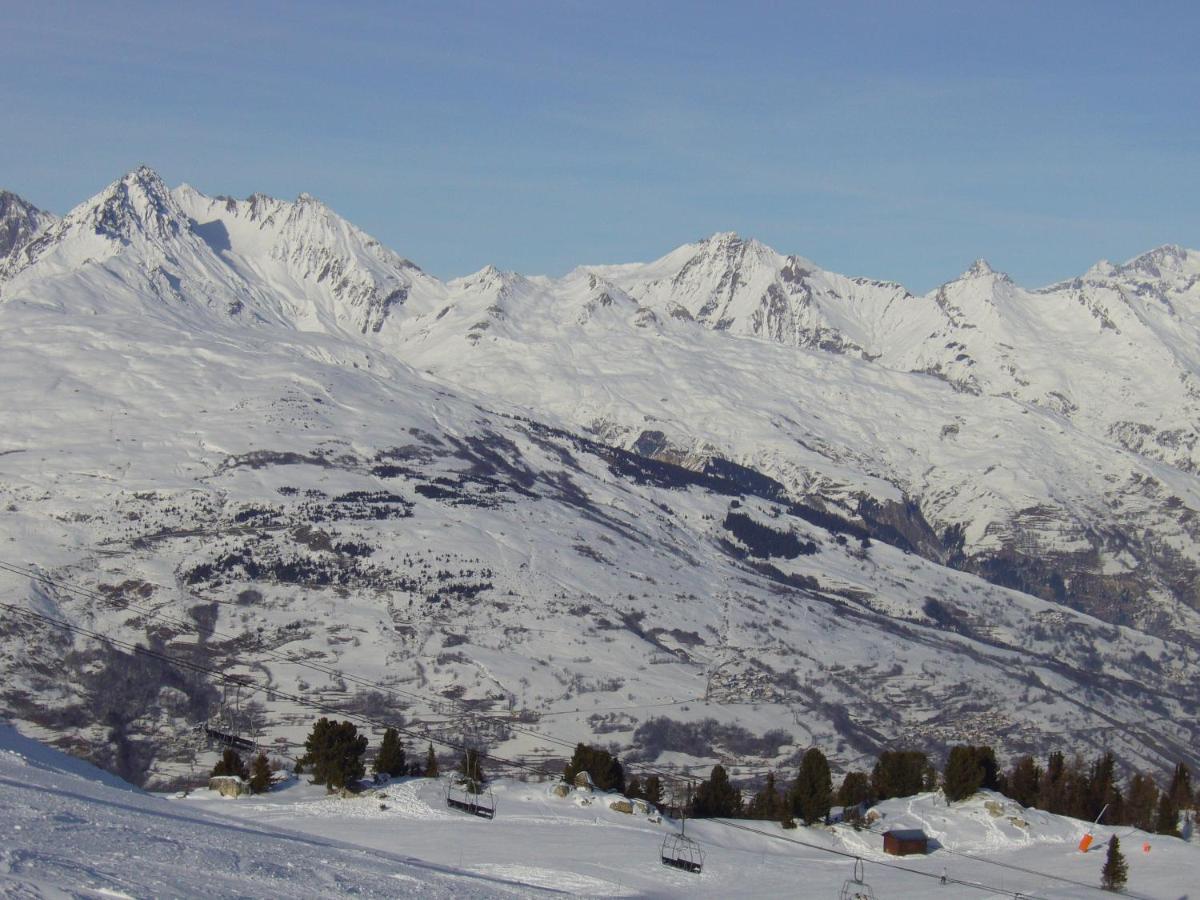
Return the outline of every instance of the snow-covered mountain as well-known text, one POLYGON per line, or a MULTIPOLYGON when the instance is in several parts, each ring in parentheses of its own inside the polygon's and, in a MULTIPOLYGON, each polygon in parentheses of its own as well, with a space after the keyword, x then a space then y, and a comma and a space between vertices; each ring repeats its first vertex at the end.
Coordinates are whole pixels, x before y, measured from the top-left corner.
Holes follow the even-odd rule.
MULTIPOLYGON (((1024 292, 982 265, 924 298, 891 284, 841 277, 733 235, 720 235, 645 265, 581 268, 558 280, 487 270, 443 284, 312 200, 210 198, 140 168, 25 241, 0 272, 0 549, 0 589, 19 606, 334 707, 400 716, 419 734, 446 734, 468 710, 489 711, 489 739, 502 755, 557 756, 578 739, 613 741, 628 758, 689 767, 728 757, 775 765, 818 742, 844 767, 889 744, 988 740, 1008 751, 1111 746, 1132 765, 1195 761, 1200 482, 1189 459, 1187 383, 1167 363, 1195 374, 1193 253, 1165 251, 1040 292, 1024 292)), ((196 769, 190 729, 220 697, 210 678, 62 632, 6 610, 0 654, 7 711, 129 776, 163 783, 196 769)), ((242 723, 282 742, 301 738, 313 712, 265 692, 242 723)))
POLYGON ((23 247, 54 221, 54 216, 41 210, 9 191, 0 190, 0 269, 23 247))

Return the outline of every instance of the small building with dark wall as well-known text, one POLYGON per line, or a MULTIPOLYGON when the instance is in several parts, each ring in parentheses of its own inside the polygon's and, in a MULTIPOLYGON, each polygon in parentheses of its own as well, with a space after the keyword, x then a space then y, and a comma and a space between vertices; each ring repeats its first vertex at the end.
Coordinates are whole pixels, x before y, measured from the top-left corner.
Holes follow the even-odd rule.
POLYGON ((918 854, 924 855, 928 853, 928 837, 921 829, 893 829, 884 833, 884 851, 889 854, 899 856, 918 854))

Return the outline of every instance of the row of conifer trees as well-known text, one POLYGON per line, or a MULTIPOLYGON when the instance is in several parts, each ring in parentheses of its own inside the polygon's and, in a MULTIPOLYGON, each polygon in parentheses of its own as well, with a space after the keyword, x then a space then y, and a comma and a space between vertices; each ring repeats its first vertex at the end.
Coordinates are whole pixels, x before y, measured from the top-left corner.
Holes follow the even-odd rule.
MULTIPOLYGON (((789 827, 798 820, 808 824, 825 820, 834 804, 843 807, 850 821, 875 802, 941 788, 949 802, 964 799, 980 789, 995 790, 1025 806, 1088 820, 1100 818, 1108 825, 1127 825, 1162 834, 1176 835, 1181 812, 1200 808, 1200 790, 1194 790, 1189 767, 1178 763, 1165 791, 1147 773, 1135 772, 1121 786, 1115 756, 1106 750, 1089 763, 1079 754, 1068 760, 1061 751, 1051 752, 1044 767, 1031 756, 1022 756, 1002 771, 991 746, 959 745, 952 748, 940 775, 922 750, 891 750, 880 753, 871 771, 847 771, 835 792, 829 761, 817 747, 804 753, 794 779, 789 784, 770 771, 760 789, 746 796, 732 783, 723 765, 714 766, 708 778, 683 796, 669 796, 660 775, 627 778, 619 759, 608 751, 579 743, 562 776, 569 781, 585 770, 596 788, 615 791, 659 805, 670 804, 695 817, 743 817, 780 821, 789 827)), ((354 785, 366 772, 364 758, 369 740, 350 722, 322 718, 314 724, 295 769, 332 790, 354 785)), ((423 764, 409 763, 397 729, 387 728, 373 762, 376 775, 439 775, 439 761, 430 743, 423 764)), ((232 750, 226 750, 212 775, 238 775, 248 781, 253 792, 268 790, 272 774, 267 756, 260 752, 249 765, 232 750)), ((467 751, 458 770, 480 784, 486 780, 479 752, 467 751)))
POLYGON ((746 798, 733 786, 724 767, 718 764, 692 794, 687 808, 694 817, 744 817, 782 821, 786 826, 798 819, 808 824, 826 819, 833 805, 843 806, 850 821, 870 805, 889 798, 907 796, 940 787, 949 802, 961 800, 984 788, 996 791, 1026 806, 1088 820, 1101 819, 1107 825, 1129 825, 1160 834, 1177 835, 1181 812, 1200 808, 1200 790, 1194 791, 1188 765, 1177 763, 1167 788, 1161 790, 1151 775, 1135 771, 1122 786, 1116 774, 1117 762, 1112 752, 1102 752, 1090 763, 1078 755, 1069 760, 1060 752, 1051 752, 1044 767, 1031 756, 1020 757, 1006 770, 1001 770, 992 747, 963 745, 952 747, 940 776, 924 752, 907 750, 882 752, 871 771, 848 771, 835 792, 827 757, 816 747, 804 753, 794 781, 782 784, 774 772, 768 773, 764 786, 746 798))

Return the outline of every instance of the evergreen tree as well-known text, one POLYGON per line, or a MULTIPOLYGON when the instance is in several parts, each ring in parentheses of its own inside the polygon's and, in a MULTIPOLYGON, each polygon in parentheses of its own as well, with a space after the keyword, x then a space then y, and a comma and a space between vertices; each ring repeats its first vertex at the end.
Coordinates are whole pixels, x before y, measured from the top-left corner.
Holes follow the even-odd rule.
POLYGON ((271 783, 271 771, 268 758, 265 753, 261 752, 254 758, 250 782, 250 788, 253 794, 265 793, 269 790, 271 783))
POLYGON ((221 759, 214 767, 211 774, 213 777, 220 776, 235 776, 244 779, 248 779, 250 775, 246 764, 237 752, 231 748, 225 748, 221 759))
POLYGON ((374 762, 374 770, 376 774, 398 777, 405 774, 407 770, 404 748, 396 728, 389 727, 385 731, 379 750, 374 762))
POLYGON ((723 766, 718 764, 714 767, 708 780, 700 784, 691 802, 692 814, 695 818, 712 817, 733 817, 740 814, 742 805, 739 792, 733 787, 723 766))
POLYGON ((660 778, 656 775, 650 775, 646 780, 644 784, 643 793, 644 799, 657 807, 663 803, 663 791, 660 778))
POLYGON ((1160 795, 1155 821, 1154 831, 1159 834, 1179 837, 1178 829, 1179 811, 1173 801, 1169 792, 1165 792, 1160 795))
POLYGON ((870 787, 870 781, 866 773, 859 771, 851 771, 845 775, 837 793, 837 802, 847 810, 853 807, 857 807, 871 800, 870 787))
POLYGON ((367 736, 359 735, 355 726, 349 721, 335 722, 323 717, 314 724, 312 731, 305 741, 306 754, 300 761, 312 775, 312 783, 325 785, 330 792, 353 784, 364 775, 365 769, 362 759, 368 744, 367 736))
POLYGON ((1156 810, 1159 799, 1159 791, 1152 777, 1136 772, 1130 779, 1124 813, 1124 823, 1150 832, 1154 831, 1156 810))
POLYGON ((1119 822, 1124 818, 1123 805, 1124 801, 1116 781, 1115 770, 1115 758, 1111 751, 1106 751, 1097 758, 1090 768, 1087 787, 1086 814, 1083 818, 1094 819, 1100 815, 1107 806, 1106 821, 1119 822))
POLYGON ((434 778, 438 777, 440 773, 437 757, 430 742, 428 748, 425 765, 424 772, 425 777, 434 778))
POLYGON ((1193 808, 1194 803, 1191 782, 1190 771, 1187 765, 1183 763, 1178 763, 1175 768, 1168 791, 1177 809, 1183 810, 1193 808))
POLYGON ((1034 807, 1039 801, 1039 788, 1043 775, 1042 771, 1033 758, 1027 755, 1019 759, 1013 766, 1008 774, 1005 790, 1005 795, 1026 807, 1034 807))
POLYGON ((1093 809, 1092 798, 1092 780, 1082 757, 1077 753, 1067 765, 1064 775, 1064 787, 1065 807, 1061 812, 1076 818, 1092 820, 1099 815, 1100 809, 1093 809))
POLYGON ((563 781, 573 782, 577 774, 587 771, 594 785, 600 790, 624 792, 625 786, 624 772, 619 760, 606 750, 579 743, 575 749, 573 756, 564 769, 563 781))
POLYGON ((832 787, 830 771, 827 759, 818 748, 813 747, 806 751, 802 759, 799 771, 789 796, 792 813, 802 819, 806 825, 825 820, 829 813, 832 795, 832 787))
POLYGON ((920 793, 928 782, 928 772, 929 766, 926 754, 920 751, 886 751, 881 754, 872 772, 871 779, 872 795, 879 800, 910 796, 920 793))
POLYGON ((773 821, 780 820, 783 804, 777 785, 775 772, 768 772, 765 784, 761 790, 756 793, 750 801, 747 813, 750 818, 773 821))
POLYGON ((1064 754, 1060 751, 1055 751, 1050 754, 1047 767, 1039 785, 1037 808, 1056 814, 1062 814, 1067 811, 1066 790, 1066 767, 1064 754))
POLYGON ((1109 840, 1106 858, 1101 875, 1101 887, 1110 891, 1119 891, 1125 886, 1127 879, 1127 865, 1123 855, 1120 851, 1119 840, 1114 834, 1109 840))
POLYGON ((626 796, 632 799, 640 799, 644 797, 644 791, 641 780, 635 775, 627 781, 624 792, 626 796))

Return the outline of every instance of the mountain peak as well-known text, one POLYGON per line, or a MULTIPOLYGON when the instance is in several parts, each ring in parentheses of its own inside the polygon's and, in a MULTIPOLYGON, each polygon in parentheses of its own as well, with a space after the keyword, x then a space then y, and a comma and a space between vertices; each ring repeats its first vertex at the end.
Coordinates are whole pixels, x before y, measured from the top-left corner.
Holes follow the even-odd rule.
POLYGON ((97 234, 122 241, 128 241, 135 232, 158 235, 177 234, 183 230, 182 214, 169 190, 156 171, 145 165, 140 165, 108 186, 105 190, 71 211, 63 222, 73 224, 84 224, 92 226, 97 234))
POLYGON ((54 221, 54 216, 39 209, 18 195, 6 190, 0 190, 0 262, 13 256, 42 230, 54 221))
POLYGON ((1161 277, 1164 272, 1181 272, 1189 261, 1191 254, 1186 248, 1175 244, 1166 244, 1142 254, 1119 267, 1121 272, 1135 272, 1147 274, 1153 277, 1161 277))

